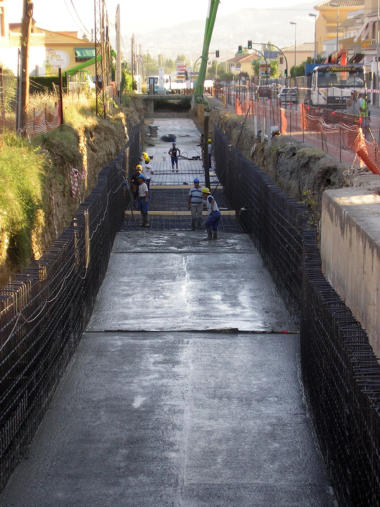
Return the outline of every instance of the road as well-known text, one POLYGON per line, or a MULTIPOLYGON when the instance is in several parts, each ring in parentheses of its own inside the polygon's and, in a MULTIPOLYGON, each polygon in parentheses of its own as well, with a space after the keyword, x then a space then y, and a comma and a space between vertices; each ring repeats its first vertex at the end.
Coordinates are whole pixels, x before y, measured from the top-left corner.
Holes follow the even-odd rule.
MULTIPOLYGON (((158 160, 163 147, 159 141, 154 149, 157 187, 153 189, 152 208, 156 208, 150 231, 140 230, 129 213, 115 242, 106 278, 99 293, 94 313, 77 351, 69 365, 26 457, 16 470, 0 498, 1 506, 324 506, 333 505, 333 497, 322 460, 316 446, 304 401, 299 372, 299 338, 296 333, 282 334, 284 330, 295 331, 294 325, 257 251, 231 215, 225 212, 219 241, 203 241, 204 231, 189 231, 190 219, 185 210, 173 220, 170 212, 178 210, 178 196, 183 199, 183 190, 177 187, 170 171, 166 188, 162 188, 161 171, 168 172, 168 160, 158 160)), ((184 121, 193 139, 197 133, 194 126, 184 121)), ((160 128, 182 126, 178 121, 175 125, 159 123, 160 128)), ((194 161, 194 174, 198 174, 200 162, 194 161)), ((192 176, 188 164, 184 170, 192 176)))

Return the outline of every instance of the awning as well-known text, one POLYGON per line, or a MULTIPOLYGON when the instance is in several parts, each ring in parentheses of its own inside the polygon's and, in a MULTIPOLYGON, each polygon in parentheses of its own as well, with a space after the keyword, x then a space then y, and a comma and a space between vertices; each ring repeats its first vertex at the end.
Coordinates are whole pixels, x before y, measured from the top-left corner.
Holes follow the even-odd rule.
POLYGON ((75 48, 75 58, 78 59, 90 59, 94 57, 95 57, 95 48, 91 47, 93 48, 75 48))

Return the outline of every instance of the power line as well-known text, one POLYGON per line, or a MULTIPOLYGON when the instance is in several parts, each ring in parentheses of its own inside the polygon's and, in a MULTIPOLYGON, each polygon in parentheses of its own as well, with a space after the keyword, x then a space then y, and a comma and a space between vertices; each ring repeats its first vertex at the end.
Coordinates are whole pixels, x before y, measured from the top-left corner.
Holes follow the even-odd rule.
POLYGON ((71 0, 71 4, 76 15, 80 23, 86 32, 90 35, 90 31, 87 28, 82 21, 76 8, 73 0, 71 0))
POLYGON ((72 19, 77 26, 81 26, 81 29, 85 29, 83 30, 89 35, 91 35, 89 31, 87 29, 83 24, 79 17, 79 22, 78 24, 78 19, 74 18, 74 17, 71 10, 68 5, 67 0, 64 0, 67 10, 69 13, 72 19))

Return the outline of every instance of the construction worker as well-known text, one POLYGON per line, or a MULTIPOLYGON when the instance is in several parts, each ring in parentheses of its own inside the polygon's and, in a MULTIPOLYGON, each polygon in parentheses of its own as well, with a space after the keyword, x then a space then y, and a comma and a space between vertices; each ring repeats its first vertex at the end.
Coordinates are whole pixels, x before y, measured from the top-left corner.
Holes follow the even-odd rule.
POLYGON ((149 163, 150 159, 149 155, 145 152, 143 152, 142 154, 142 158, 146 163, 147 159, 149 163))
POLYGON ((172 145, 172 146, 168 153, 171 157, 172 172, 174 172, 174 164, 176 167, 176 171, 178 174, 178 158, 181 154, 180 150, 176 147, 176 143, 174 141, 172 145))
POLYGON ((150 162, 150 158, 149 156, 145 158, 144 157, 145 164, 143 168, 143 172, 146 178, 146 183, 148 187, 149 192, 150 190, 150 184, 152 176, 154 173, 153 169, 150 162))
POLYGON ((359 104, 359 113, 361 126, 363 130, 365 135, 367 134, 369 126, 369 116, 368 103, 366 98, 366 94, 364 92, 360 92, 359 95, 358 106, 359 104))
POLYGON ((213 167, 212 166, 212 151, 213 147, 212 146, 212 141, 210 137, 208 140, 208 154, 209 168, 213 167))
POLYGON ((212 239, 217 240, 217 230, 221 215, 217 204, 208 187, 203 187, 201 191, 204 199, 206 199, 208 215, 205 226, 207 231, 207 239, 210 240, 212 239))
POLYGON ((194 186, 189 190, 188 199, 188 209, 191 210, 192 222, 192 230, 194 231, 196 228, 201 229, 202 219, 203 201, 203 197, 202 192, 198 178, 194 178, 194 186))
POLYGON ((134 199, 135 205, 137 208, 138 192, 138 178, 140 174, 142 174, 143 169, 141 164, 137 164, 136 167, 136 171, 132 176, 130 180, 131 182, 131 188, 134 199))
POLYGON ((138 185, 138 208, 140 211, 142 216, 142 220, 141 227, 149 227, 148 218, 149 193, 148 187, 145 181, 145 177, 143 174, 139 174, 137 179, 138 185))

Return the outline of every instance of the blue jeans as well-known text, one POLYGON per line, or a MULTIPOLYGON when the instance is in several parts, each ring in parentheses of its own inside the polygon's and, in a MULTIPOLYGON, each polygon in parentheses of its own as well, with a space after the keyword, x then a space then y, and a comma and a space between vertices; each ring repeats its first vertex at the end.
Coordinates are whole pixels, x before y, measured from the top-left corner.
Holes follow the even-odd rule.
POLYGON ((140 197, 138 200, 138 208, 141 212, 143 214, 147 214, 148 212, 149 199, 146 203, 146 198, 144 197, 140 197))
POLYGON ((212 229, 213 231, 217 231, 218 226, 221 215, 219 211, 215 211, 210 214, 205 223, 206 229, 212 229))
POLYGON ((175 164, 177 169, 178 169, 178 157, 175 157, 171 156, 171 161, 172 167, 173 169, 175 164))

